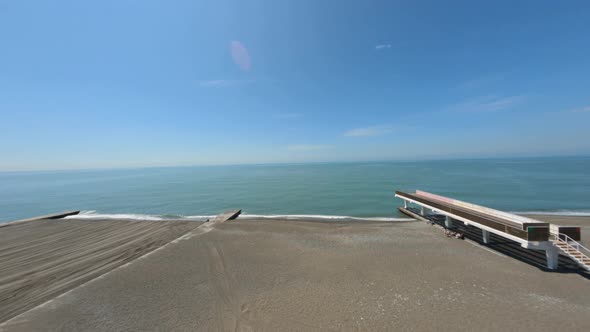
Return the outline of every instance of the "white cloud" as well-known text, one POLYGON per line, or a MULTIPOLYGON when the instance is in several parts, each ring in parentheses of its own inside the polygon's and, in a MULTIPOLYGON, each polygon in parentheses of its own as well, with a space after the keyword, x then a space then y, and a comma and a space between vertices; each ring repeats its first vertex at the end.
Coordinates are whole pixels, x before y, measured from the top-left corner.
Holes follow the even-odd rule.
POLYGON ((388 49, 392 47, 391 44, 380 44, 375 46, 375 49, 378 50, 388 49))
POLYGON ((249 71, 251 68, 251 60, 247 48, 239 41, 234 40, 230 42, 230 52, 233 60, 235 64, 239 66, 243 71, 249 71))
POLYGON ((246 84, 251 83, 254 81, 252 80, 228 80, 220 79, 218 80, 212 80, 202 81, 198 84, 202 87, 227 87, 246 84))
POLYGON ((481 97, 467 100, 463 102, 453 105, 447 108, 448 110, 456 112, 483 112, 498 111, 508 109, 513 107, 524 100, 526 98, 523 96, 511 96, 507 97, 485 96, 486 97, 481 97))
POLYGON ((292 151, 314 151, 321 150, 330 149, 333 147, 329 145, 310 145, 302 144, 300 145, 289 145, 287 148, 292 151))
POLYGON ((570 110, 572 112, 579 113, 590 112, 590 106, 585 106, 587 107, 582 107, 570 110))
POLYGON ((344 136, 354 137, 358 137, 377 136, 386 134, 392 131, 394 129, 393 128, 386 126, 372 126, 370 127, 358 128, 352 129, 344 133, 344 136))

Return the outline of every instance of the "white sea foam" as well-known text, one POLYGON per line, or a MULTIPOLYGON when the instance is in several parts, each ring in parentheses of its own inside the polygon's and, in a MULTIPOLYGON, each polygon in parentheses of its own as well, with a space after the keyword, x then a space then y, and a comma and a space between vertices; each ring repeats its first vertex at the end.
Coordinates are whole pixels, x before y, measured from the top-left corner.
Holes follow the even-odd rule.
MULTIPOLYGON (((93 220, 106 219, 148 220, 150 221, 171 220, 193 220, 197 221, 215 218, 215 215, 196 215, 184 216, 162 215, 132 214, 106 214, 98 213, 95 211, 82 211, 81 214, 65 217, 71 219, 89 219, 93 220)), ((287 214, 275 215, 244 214, 240 215, 240 219, 321 219, 338 221, 339 220, 355 220, 378 221, 409 221, 415 219, 407 218, 381 217, 358 217, 334 215, 291 215, 287 214)))
POLYGON ((340 220, 356 220, 379 221, 409 221, 415 219, 409 218, 403 218, 381 217, 354 217, 350 216, 330 215, 268 215, 246 214, 242 214, 239 218, 248 219, 317 219, 340 220))
MULTIPOLYGON (((65 217, 71 219, 88 219, 92 220, 109 219, 144 220, 152 221, 173 220, 182 220, 203 221, 209 219, 213 219, 216 215, 191 215, 187 216, 177 215, 156 215, 123 213, 119 214, 104 214, 89 210, 79 213, 81 214, 65 217)), ((287 220, 298 219, 315 219, 339 221, 348 220, 393 222, 396 221, 410 221, 415 219, 410 218, 388 217, 359 217, 336 215, 279 214, 271 214, 267 215, 257 214, 241 214, 240 219, 283 219, 287 220)), ((558 210, 554 211, 517 211, 512 213, 524 215, 543 215, 566 216, 590 216, 590 210, 558 210)))
POLYGON ((108 214, 96 213, 96 211, 83 211, 79 214, 65 217, 71 219, 90 219, 94 220, 103 219, 116 219, 139 220, 157 221, 166 220, 176 220, 180 219, 185 220, 206 220, 215 216, 175 216, 169 215, 165 216, 161 215, 134 214, 108 214))
POLYGON ((154 220, 152 221, 161 220, 165 220, 158 216, 147 215, 139 214, 109 214, 91 213, 83 212, 79 214, 66 217, 66 219, 93 219, 91 220, 98 219, 121 219, 144 220, 154 220))

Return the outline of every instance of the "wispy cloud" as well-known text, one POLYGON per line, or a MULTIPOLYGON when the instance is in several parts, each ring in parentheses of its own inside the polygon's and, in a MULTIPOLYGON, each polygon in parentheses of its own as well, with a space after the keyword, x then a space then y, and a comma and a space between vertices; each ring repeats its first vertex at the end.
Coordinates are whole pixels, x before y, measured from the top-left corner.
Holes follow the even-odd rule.
POLYGON ((251 68, 251 60, 247 48, 239 41, 234 40, 230 42, 230 52, 233 60, 235 64, 239 66, 241 70, 245 71, 249 71, 251 68))
POLYGON ((353 137, 359 137, 376 136, 383 135, 389 133, 394 130, 393 129, 393 128, 389 126, 373 126, 369 127, 359 128, 352 129, 344 133, 344 136, 353 137))
POLYGON ((581 113, 590 112, 590 106, 585 106, 587 107, 583 107, 572 109, 571 108, 570 112, 581 113))
POLYGON ((287 148, 292 151, 314 151, 321 150, 330 149, 334 146, 328 145, 315 145, 311 144, 309 145, 303 144, 299 144, 301 145, 289 145, 287 148))
POLYGON ((212 88, 219 87, 228 87, 247 84, 255 82, 252 80, 233 80, 219 79, 217 80, 211 80, 203 81, 199 82, 199 86, 202 87, 212 88))
POLYGON ((446 110, 457 112, 485 112, 498 111, 502 110, 509 109, 524 101, 525 96, 519 95, 514 96, 504 97, 488 96, 471 99, 450 106, 446 110))
POLYGON ((392 47, 390 43, 389 45, 388 43, 386 44, 380 44, 375 46, 375 49, 378 50, 388 49, 392 47))

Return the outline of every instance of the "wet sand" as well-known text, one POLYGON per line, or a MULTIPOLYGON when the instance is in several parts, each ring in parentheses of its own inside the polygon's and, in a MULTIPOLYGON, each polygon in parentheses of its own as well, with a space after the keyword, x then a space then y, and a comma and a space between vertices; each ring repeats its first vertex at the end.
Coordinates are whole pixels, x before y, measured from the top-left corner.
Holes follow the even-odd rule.
POLYGON ((264 331, 355 330, 515 330, 533 329, 545 331, 567 328, 578 330, 590 330, 590 280, 577 273, 544 272, 535 267, 469 242, 445 237, 439 228, 420 222, 316 222, 288 220, 239 220, 213 225, 203 224, 181 239, 77 288, 0 326, 5 331, 58 330, 111 331, 134 330, 264 331))

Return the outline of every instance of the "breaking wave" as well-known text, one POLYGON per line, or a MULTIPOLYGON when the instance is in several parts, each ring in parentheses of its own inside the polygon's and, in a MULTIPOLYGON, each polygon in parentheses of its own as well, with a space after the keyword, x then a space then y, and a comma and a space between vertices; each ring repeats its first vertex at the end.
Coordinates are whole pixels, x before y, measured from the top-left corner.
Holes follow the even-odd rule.
POLYGON ((159 215, 137 214, 129 214, 125 213, 121 214, 110 214, 96 213, 96 211, 82 211, 80 214, 66 217, 66 218, 71 219, 91 219, 95 220, 102 219, 115 219, 138 220, 156 221, 169 220, 193 220, 197 221, 209 219, 215 216, 192 216, 170 215, 159 215))
MULTIPOLYGON (((95 211, 82 211, 80 214, 67 217, 65 218, 74 219, 90 219, 94 220, 107 219, 145 220, 151 221, 174 220, 187 220, 202 221, 214 218, 216 215, 191 215, 187 216, 179 215, 160 215, 138 214, 129 214, 125 213, 119 214, 108 214, 98 213, 95 211)), ((239 219, 284 219, 289 220, 293 219, 324 220, 343 221, 348 220, 371 221, 410 221, 415 219, 409 218, 383 217, 361 217, 330 215, 291 215, 287 214, 275 215, 241 214, 239 219)))
MULTIPOLYGON (((82 211, 80 214, 66 217, 70 219, 89 219, 93 220, 116 219, 158 221, 175 220, 205 221, 209 219, 213 219, 216 215, 187 215, 189 216, 171 214, 163 215, 137 214, 129 213, 112 214, 98 213, 95 211, 82 211)), ((240 215, 240 219, 268 219, 291 220, 295 219, 302 220, 320 220, 343 221, 357 220, 358 221, 380 221, 385 222, 408 221, 415 220, 411 218, 395 217, 361 217, 353 216, 331 215, 297 214, 250 214, 244 213, 240 215)), ((542 215, 565 216, 590 216, 590 210, 558 210, 554 211, 513 211, 512 213, 523 215, 542 215)))
POLYGON ((351 220, 374 221, 410 221, 415 219, 409 218, 380 217, 354 217, 350 216, 328 215, 266 215, 248 214, 244 214, 239 217, 245 219, 315 219, 338 220, 351 220))

